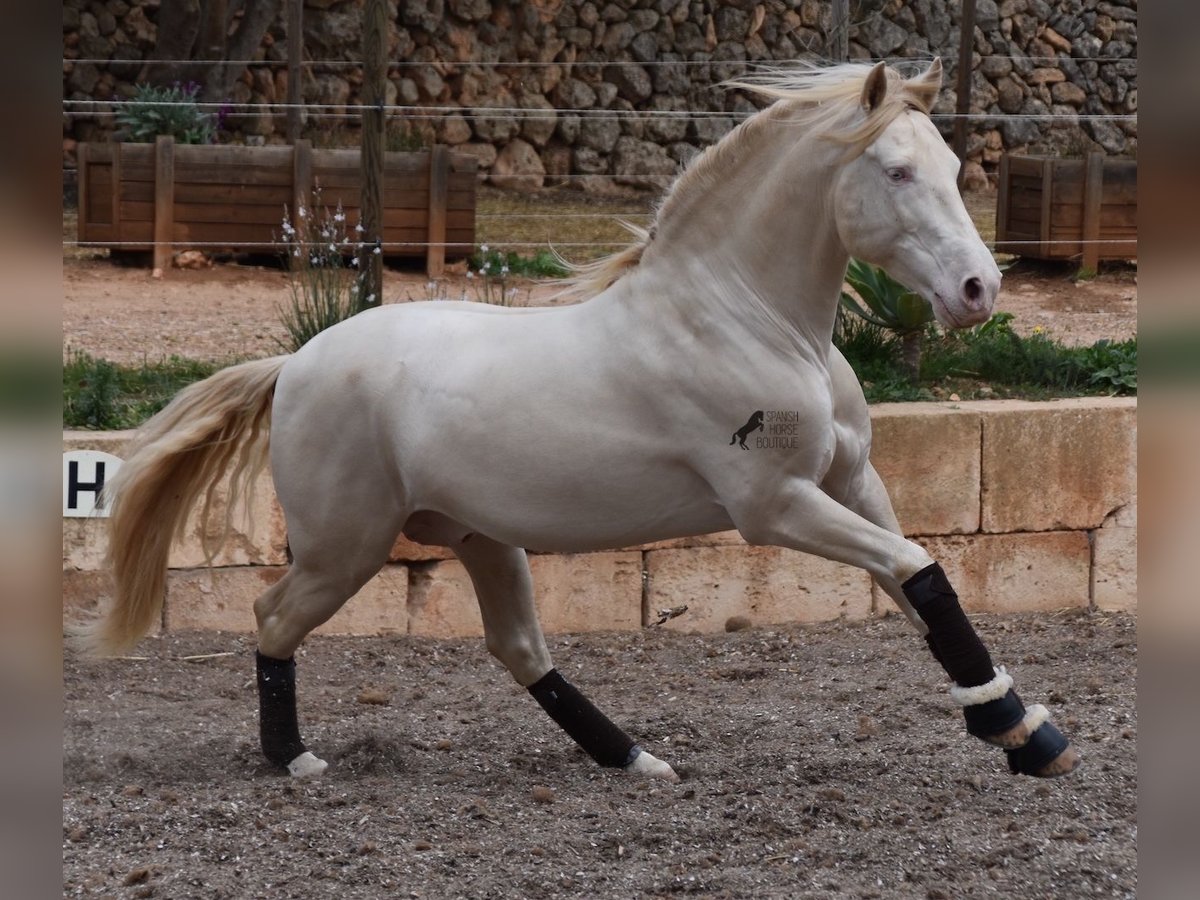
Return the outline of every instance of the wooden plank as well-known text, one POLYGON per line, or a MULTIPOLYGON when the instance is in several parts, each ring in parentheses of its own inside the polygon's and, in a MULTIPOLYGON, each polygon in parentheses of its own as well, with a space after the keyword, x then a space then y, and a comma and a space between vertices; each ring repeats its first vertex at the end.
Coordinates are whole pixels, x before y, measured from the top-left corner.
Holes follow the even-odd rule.
POLYGON ((292 170, 292 203, 291 207, 293 216, 303 206, 308 206, 312 204, 313 171, 312 160, 312 148, 311 141, 307 139, 300 139, 295 142, 293 149, 292 170))
MULTIPOLYGON (((177 181, 181 182, 202 184, 255 185, 279 185, 290 186, 292 182, 292 169, 290 160, 286 167, 255 165, 246 165, 233 169, 210 165, 193 165, 184 166, 176 165, 177 181)), ((140 165, 124 167, 126 181, 135 182, 139 181, 150 182, 154 181, 154 168, 140 165)))
POLYGON ((77 229, 76 240, 83 241, 87 239, 87 228, 93 214, 90 204, 90 195, 91 187, 88 181, 95 175, 89 164, 89 143, 82 142, 77 145, 77 229))
POLYGON ((1053 199, 1053 166, 1047 162, 1042 169, 1041 207, 1040 234, 1041 245, 1039 249, 1045 259, 1045 254, 1049 253, 1051 218, 1050 212, 1053 199))
POLYGON ((173 137, 166 135, 159 135, 156 140, 155 149, 154 257, 153 266, 155 270, 165 271, 169 266, 173 250, 170 244, 174 229, 174 159, 175 143, 173 137))
POLYGON ((430 157, 430 185, 428 199, 428 220, 426 264, 427 275, 432 278, 441 277, 444 271, 447 222, 447 205, 449 190, 449 158, 448 148, 444 145, 435 145, 432 149, 430 157))
MULTIPOLYGON (((175 202, 174 207, 174 217, 177 222, 239 222, 266 226, 281 230, 284 211, 282 205, 270 204, 238 204, 175 202)), ((135 201, 123 201, 121 205, 122 216, 127 219, 153 221, 154 204, 135 201)))
POLYGON ((123 179, 122 159, 123 155, 123 145, 117 144, 113 149, 111 160, 111 176, 112 180, 110 197, 111 211, 110 215, 113 232, 119 235, 122 229, 119 202, 119 195, 123 179))
POLYGON ((257 147, 233 145, 213 145, 191 144, 177 147, 177 163, 184 167, 194 166, 235 170, 250 166, 275 169, 286 173, 290 171, 292 159, 292 148, 288 145, 262 146, 257 147))
POLYGON ((1096 245, 1100 238, 1100 195, 1104 190, 1104 154, 1092 151, 1087 157, 1087 174, 1084 180, 1084 205, 1082 209, 1084 220, 1082 224, 1082 239, 1084 239, 1084 268, 1095 272, 1100 262, 1100 248, 1096 245))
MULTIPOLYGON (((244 203, 276 203, 281 217, 285 207, 292 202, 290 186, 270 185, 265 186, 245 185, 210 185, 176 183, 176 196, 177 201, 192 203, 237 204, 244 203)), ((153 201, 153 185, 140 182, 126 183, 121 186, 120 200, 138 202, 153 201)))
MULTIPOLYGON (((172 237, 177 250, 199 245, 246 250, 262 253, 282 253, 282 246, 268 246, 276 244, 277 238, 266 226, 237 223, 182 223, 176 222, 172 237)), ((385 228, 383 238, 385 244, 408 243, 408 247, 385 247, 385 256, 425 257, 426 228, 385 228)), ((120 238, 122 249, 149 249, 154 239, 153 222, 129 222, 120 238)), ((446 239, 452 252, 470 252, 473 248, 473 229, 448 229, 446 239)))
MULTIPOLYGON (((428 206, 428 187, 421 191, 414 191, 407 187, 400 189, 384 189, 384 207, 396 209, 416 209, 425 210, 428 206)), ((322 204, 330 209, 334 208, 340 203, 344 209, 359 208, 361 197, 357 188, 331 188, 318 182, 321 189, 322 204)), ((456 191, 452 189, 447 193, 447 209, 474 210, 473 194, 468 191, 456 191)))
POLYGON ((1010 193, 1011 189, 1010 180, 1010 155, 1006 153, 1001 155, 998 176, 998 190, 995 232, 998 241, 1004 239, 1008 232, 1009 210, 1010 193))

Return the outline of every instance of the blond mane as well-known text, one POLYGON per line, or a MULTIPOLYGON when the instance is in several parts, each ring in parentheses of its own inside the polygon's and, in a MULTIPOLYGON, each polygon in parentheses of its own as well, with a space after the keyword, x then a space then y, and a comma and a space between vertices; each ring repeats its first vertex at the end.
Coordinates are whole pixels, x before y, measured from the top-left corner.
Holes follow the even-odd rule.
POLYGON ((738 154, 764 124, 784 119, 822 132, 822 137, 844 145, 848 159, 863 153, 902 112, 913 109, 929 115, 940 89, 942 70, 940 60, 936 60, 924 71, 908 78, 893 68, 885 68, 888 89, 882 101, 863 116, 860 101, 867 79, 875 67, 869 64, 851 63, 822 67, 807 63, 788 67, 762 68, 744 78, 725 82, 723 87, 742 90, 778 101, 742 122, 721 140, 696 156, 673 182, 656 209, 653 222, 647 229, 622 222, 636 240, 619 252, 585 264, 567 264, 574 273, 560 282, 563 286, 560 296, 581 298, 600 293, 636 267, 662 224, 685 197, 704 189, 721 176, 727 158, 738 154))

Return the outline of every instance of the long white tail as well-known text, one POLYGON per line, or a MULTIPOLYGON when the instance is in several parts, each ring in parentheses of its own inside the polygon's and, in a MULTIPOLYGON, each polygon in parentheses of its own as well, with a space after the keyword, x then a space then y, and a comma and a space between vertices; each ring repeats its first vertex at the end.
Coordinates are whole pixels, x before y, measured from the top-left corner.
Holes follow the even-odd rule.
POLYGON ((202 533, 207 535, 214 492, 226 478, 229 486, 221 539, 203 544, 206 558, 211 562, 228 532, 233 510, 267 462, 272 398, 285 355, 229 367, 179 393, 170 404, 141 427, 126 452, 126 460, 104 491, 112 498, 108 558, 116 584, 113 604, 71 630, 82 649, 97 654, 114 654, 128 649, 152 627, 160 616, 164 600, 169 551, 173 541, 182 536, 190 510, 203 492, 202 533))

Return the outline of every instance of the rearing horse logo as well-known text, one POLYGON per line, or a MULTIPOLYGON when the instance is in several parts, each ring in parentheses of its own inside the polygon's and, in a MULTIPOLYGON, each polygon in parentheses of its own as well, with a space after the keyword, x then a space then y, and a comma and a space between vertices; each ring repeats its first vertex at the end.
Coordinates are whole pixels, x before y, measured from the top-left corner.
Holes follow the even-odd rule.
POLYGON ((740 445, 742 449, 749 449, 744 439, 751 433, 756 430, 760 431, 764 429, 764 411, 760 410, 754 413, 743 427, 734 432, 730 442, 731 446, 736 443, 740 445))

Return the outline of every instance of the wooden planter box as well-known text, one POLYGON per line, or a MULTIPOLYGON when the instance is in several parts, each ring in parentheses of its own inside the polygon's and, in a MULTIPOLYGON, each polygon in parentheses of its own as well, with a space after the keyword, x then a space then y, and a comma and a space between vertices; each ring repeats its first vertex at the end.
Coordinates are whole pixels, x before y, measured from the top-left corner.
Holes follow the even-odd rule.
POLYGON ((1100 260, 1124 260, 1137 258, 1137 160, 1111 159, 1094 152, 1086 160, 1002 155, 1000 162, 996 226, 996 251, 1027 257, 1080 260, 1083 266, 1094 270, 1100 260))
MULTIPOLYGON (((170 137, 161 137, 156 144, 79 144, 79 241, 120 251, 154 251, 155 268, 166 268, 173 252, 187 248, 277 253, 284 211, 309 204, 312 188, 320 187, 322 206, 343 206, 351 235, 359 217, 361 182, 359 151, 350 149, 314 150, 306 139, 293 146, 249 147, 175 144, 170 137)), ((428 151, 385 153, 383 221, 384 256, 426 257, 431 274, 439 274, 444 257, 466 256, 475 248, 476 160, 439 145, 428 151)))

